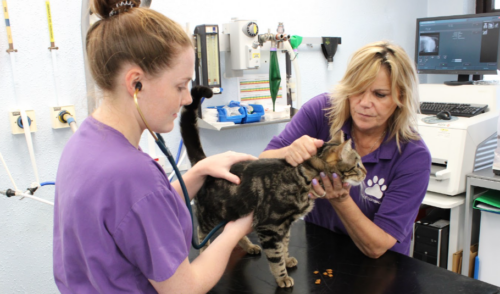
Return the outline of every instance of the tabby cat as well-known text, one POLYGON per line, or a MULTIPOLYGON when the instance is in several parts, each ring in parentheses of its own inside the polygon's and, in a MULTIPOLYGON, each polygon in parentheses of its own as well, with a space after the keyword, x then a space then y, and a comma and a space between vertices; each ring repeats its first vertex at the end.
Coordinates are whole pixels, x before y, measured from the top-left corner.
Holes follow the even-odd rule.
MULTIPOLYGON (((235 220, 254 211, 253 226, 269 262, 271 271, 280 287, 292 287, 295 281, 288 276, 286 268, 297 266, 297 260, 289 255, 288 248, 291 224, 312 210, 314 203, 307 195, 312 189, 311 181, 322 171, 331 176, 333 172, 337 173, 343 181, 355 185, 363 181, 366 175, 366 171, 357 152, 351 148, 351 140, 344 142, 344 136, 341 131, 330 141, 325 143, 323 147, 319 148, 317 154, 296 167, 291 166, 283 159, 263 159, 236 163, 231 167, 230 172, 240 177, 241 183, 237 185, 222 179, 208 177, 196 196, 196 215, 199 223, 198 238, 201 242, 212 228, 224 220, 228 221, 235 220)), ((205 87, 194 87, 191 91, 193 101, 191 105, 184 106, 180 120, 181 132, 192 166, 206 157, 201 145, 197 125, 197 113, 202 97, 212 97, 212 91, 205 87)), ((260 254, 261 248, 250 241, 247 236, 237 243, 249 254, 260 254)))

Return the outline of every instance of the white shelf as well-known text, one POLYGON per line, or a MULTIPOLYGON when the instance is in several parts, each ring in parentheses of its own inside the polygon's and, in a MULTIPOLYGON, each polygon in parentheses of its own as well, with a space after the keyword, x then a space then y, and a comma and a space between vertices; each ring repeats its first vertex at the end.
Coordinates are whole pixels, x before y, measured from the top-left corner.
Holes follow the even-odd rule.
POLYGON ((422 204, 424 204, 436 207, 445 209, 449 209, 460 206, 461 205, 465 203, 465 196, 464 194, 460 194, 456 196, 451 196, 443 194, 427 191, 423 201, 422 204))
POLYGON ((245 127, 258 126, 272 124, 281 123, 285 123, 290 121, 290 118, 273 120, 271 121, 258 122, 243 124, 236 124, 214 123, 210 123, 202 119, 198 119, 198 127, 201 129, 215 130, 218 131, 228 129, 232 129, 245 127))

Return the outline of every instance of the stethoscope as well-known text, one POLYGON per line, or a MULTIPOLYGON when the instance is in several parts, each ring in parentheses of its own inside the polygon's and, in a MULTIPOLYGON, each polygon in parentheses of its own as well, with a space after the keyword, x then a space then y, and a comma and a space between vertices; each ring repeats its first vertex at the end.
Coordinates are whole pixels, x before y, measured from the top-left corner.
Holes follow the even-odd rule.
POLYGON ((199 245, 195 239, 194 230, 194 223, 192 209, 191 204, 186 187, 181 174, 170 151, 166 146, 163 137, 158 133, 155 134, 151 129, 148 124, 138 104, 137 96, 138 92, 142 90, 142 83, 138 81, 135 87, 134 99, 137 109, 146 127, 155 140, 156 143, 162 152, 167 158, 174 170, 177 178, 181 186, 185 201, 190 214, 193 229, 192 240, 192 245, 195 249, 199 249, 203 248, 212 236, 221 228, 228 222, 224 221, 211 230, 204 240, 200 244, 199 245))

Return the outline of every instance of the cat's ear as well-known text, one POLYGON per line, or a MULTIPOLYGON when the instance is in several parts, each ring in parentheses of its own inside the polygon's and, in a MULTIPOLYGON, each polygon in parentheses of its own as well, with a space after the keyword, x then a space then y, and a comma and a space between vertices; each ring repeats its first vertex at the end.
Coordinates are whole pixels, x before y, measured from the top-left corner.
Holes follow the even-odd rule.
POLYGON ((328 143, 331 143, 335 145, 339 145, 343 143, 344 143, 344 134, 342 130, 339 130, 333 135, 331 139, 328 143))
POLYGON ((343 144, 340 151, 339 156, 341 160, 348 158, 349 158, 349 156, 352 152, 352 146, 351 139, 349 139, 343 144))

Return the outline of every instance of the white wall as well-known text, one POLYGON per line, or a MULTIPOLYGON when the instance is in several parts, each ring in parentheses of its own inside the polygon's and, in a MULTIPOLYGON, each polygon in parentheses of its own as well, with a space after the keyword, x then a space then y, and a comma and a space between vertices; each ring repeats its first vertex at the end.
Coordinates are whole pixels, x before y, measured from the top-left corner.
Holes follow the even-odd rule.
MULTIPOLYGON (((312 37, 327 36, 343 37, 335 58, 335 69, 330 72, 326 70, 326 62, 318 48, 302 50, 299 59, 302 75, 302 93, 305 100, 330 89, 342 76, 349 57, 356 49, 369 42, 384 39, 393 41, 404 47, 411 57, 414 53, 415 18, 439 14, 460 14, 472 1, 422 1, 402 0, 322 1, 316 0, 287 2, 288 6, 284 7, 282 2, 257 0, 244 5, 240 2, 216 0, 210 1, 162 1, 154 0, 152 7, 182 24, 189 22, 192 26, 205 23, 223 24, 234 17, 255 19, 264 33, 269 27, 274 31, 278 21, 284 22, 286 33, 312 37)), ((72 134, 69 130, 51 130, 48 107, 54 103, 54 90, 51 60, 44 2, 40 0, 12 1, 8 2, 15 47, 20 51, 15 54, 17 62, 17 91, 21 102, 27 107, 35 110, 37 114, 38 132, 32 135, 41 181, 54 180, 60 155, 65 143, 72 134)), ((52 274, 52 207, 30 200, 9 199, 0 195, 0 293, 57 293, 52 274)), ((56 44, 59 48, 57 81, 60 101, 64 104, 74 104, 77 108, 77 121, 82 122, 87 115, 87 108, 80 34, 81 1, 56 1, 51 2, 56 44)), ((0 149, 18 185, 24 189, 34 180, 24 136, 11 134, 6 111, 16 107, 13 92, 12 73, 5 35, 5 26, 0 24, 0 122, 0 149)), ((271 138, 283 129, 283 124, 260 127, 249 127, 239 130, 228 130, 220 132, 201 130, 201 137, 208 155, 231 150, 259 155, 271 138)), ((226 93, 215 98, 224 101, 231 100, 236 92, 236 80, 222 80, 226 93)), ((165 138, 174 153, 180 139, 177 128, 165 138)), ((4 168, 0 166, 0 191, 12 187, 4 168)), ((35 195, 53 201, 54 187, 44 187, 35 195)))

